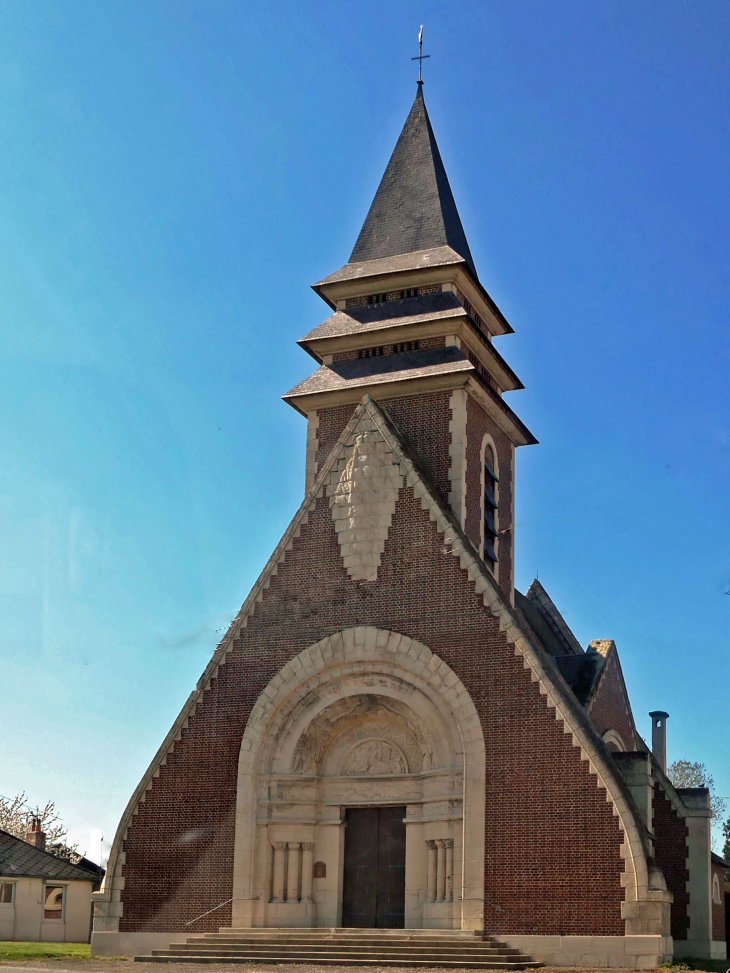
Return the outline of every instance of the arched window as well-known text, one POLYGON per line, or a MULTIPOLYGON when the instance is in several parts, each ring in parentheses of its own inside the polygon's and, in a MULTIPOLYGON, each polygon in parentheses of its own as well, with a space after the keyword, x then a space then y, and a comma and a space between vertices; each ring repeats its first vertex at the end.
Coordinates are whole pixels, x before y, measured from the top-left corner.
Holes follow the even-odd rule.
POLYGON ((720 888, 720 882, 718 874, 714 872, 712 880, 712 897, 713 901, 717 904, 721 904, 723 900, 722 900, 720 888))
POLYGON ((496 547, 497 533, 498 479, 496 457, 493 445, 485 438, 483 446, 483 513, 482 536, 482 557, 492 573, 496 573, 497 555, 496 547))
POLYGON ((626 748, 622 738, 616 730, 611 728, 605 731, 602 735, 602 737, 608 748, 614 752, 625 752, 626 748))

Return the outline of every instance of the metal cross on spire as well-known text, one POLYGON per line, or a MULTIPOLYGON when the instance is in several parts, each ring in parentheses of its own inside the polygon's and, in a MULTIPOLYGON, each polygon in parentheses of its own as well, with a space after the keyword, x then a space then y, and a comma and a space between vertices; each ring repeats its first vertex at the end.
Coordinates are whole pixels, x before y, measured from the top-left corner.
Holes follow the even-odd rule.
POLYGON ((430 55, 422 55, 422 48, 423 25, 421 25, 419 31, 418 39, 419 45, 419 55, 410 59, 414 61, 419 60, 419 73, 418 84, 422 84, 422 60, 425 59, 430 58, 430 55))

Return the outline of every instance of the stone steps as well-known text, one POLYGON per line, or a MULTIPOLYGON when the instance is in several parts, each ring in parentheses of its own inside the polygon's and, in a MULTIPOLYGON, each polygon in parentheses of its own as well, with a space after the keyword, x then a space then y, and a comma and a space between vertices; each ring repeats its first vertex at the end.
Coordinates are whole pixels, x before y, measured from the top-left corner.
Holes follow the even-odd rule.
POLYGON ((186 942, 174 943, 166 950, 153 950, 150 956, 137 956, 134 961, 166 963, 293 963, 327 965, 424 967, 526 970, 543 965, 489 937, 483 938, 475 934, 434 930, 425 931, 403 930, 288 930, 266 930, 226 931, 190 937, 186 942))

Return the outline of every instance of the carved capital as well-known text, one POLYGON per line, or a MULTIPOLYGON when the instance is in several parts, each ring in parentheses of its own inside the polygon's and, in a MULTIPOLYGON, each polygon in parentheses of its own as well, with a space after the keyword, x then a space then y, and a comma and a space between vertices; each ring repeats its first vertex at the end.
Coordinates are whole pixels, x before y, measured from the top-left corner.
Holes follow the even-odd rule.
POLYGON ((301 845, 301 849, 304 851, 312 851, 314 846, 314 843, 310 842, 302 842, 301 845))
POLYGON ((288 842, 287 844, 289 849, 292 850, 298 850, 300 847, 300 842, 288 842))
POLYGON ((272 841, 271 843, 274 849, 278 851, 282 851, 286 849, 288 843, 280 841, 272 841))

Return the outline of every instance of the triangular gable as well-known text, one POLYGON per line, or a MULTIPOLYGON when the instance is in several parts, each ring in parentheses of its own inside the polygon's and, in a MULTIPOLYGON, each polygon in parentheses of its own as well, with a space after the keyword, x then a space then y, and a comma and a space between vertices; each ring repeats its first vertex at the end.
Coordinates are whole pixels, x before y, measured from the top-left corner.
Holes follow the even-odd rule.
MULTIPOLYGON (((590 772, 595 774, 622 822, 629 855, 633 863, 632 882, 639 897, 648 889, 647 851, 641 819, 607 749, 572 692, 527 627, 521 621, 504 594, 403 441, 384 409, 365 395, 336 444, 299 509, 209 663, 128 804, 115 836, 103 891, 95 894, 95 901, 108 901, 116 878, 121 876, 122 859, 120 854, 129 821, 164 764, 208 688, 263 597, 320 495, 329 496, 332 509, 336 509, 337 489, 360 441, 378 445, 381 463, 387 467, 387 489, 401 488, 409 486, 443 538, 444 554, 458 558, 459 564, 495 618, 516 655, 520 656, 547 703, 588 764, 590 772)), ((355 584, 358 571, 373 571, 373 562, 379 558, 377 546, 342 554, 343 560, 356 554, 362 563, 346 563, 355 584)))
POLYGON ((619 733, 627 750, 638 749, 638 736, 616 646, 612 639, 592 640, 588 649, 597 653, 605 659, 605 664, 601 670, 586 702, 586 709, 596 729, 602 736, 609 730, 614 730, 619 733))

